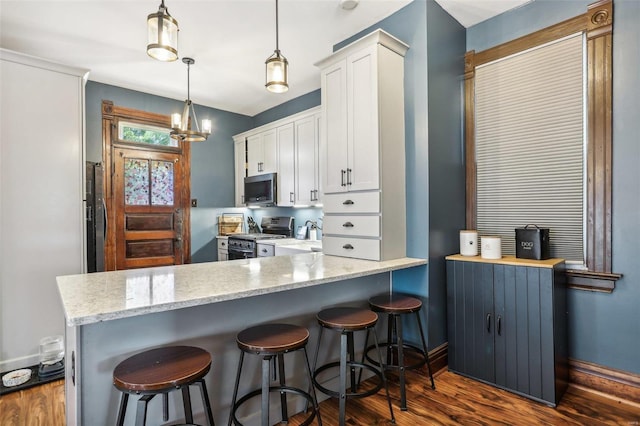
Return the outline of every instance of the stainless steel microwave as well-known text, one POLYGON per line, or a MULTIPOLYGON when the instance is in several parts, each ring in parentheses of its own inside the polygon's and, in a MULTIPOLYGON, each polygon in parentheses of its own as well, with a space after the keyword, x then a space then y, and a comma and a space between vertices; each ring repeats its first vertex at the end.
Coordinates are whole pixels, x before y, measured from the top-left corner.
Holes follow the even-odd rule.
POLYGON ((248 206, 275 206, 277 203, 277 173, 269 173, 244 178, 244 188, 245 204, 248 206))

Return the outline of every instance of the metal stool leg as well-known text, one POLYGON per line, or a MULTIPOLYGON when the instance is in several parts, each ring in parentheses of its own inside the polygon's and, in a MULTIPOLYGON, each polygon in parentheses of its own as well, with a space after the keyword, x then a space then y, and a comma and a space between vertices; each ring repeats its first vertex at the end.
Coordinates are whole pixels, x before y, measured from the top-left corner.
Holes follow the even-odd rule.
MULTIPOLYGON (((280 379, 280 385, 284 387, 286 385, 285 380, 284 357, 283 353, 277 355, 278 361, 278 368, 280 379)), ((280 390, 281 402, 281 414, 283 422, 288 422, 288 416, 287 401, 286 392, 280 390)))
POLYGON ((168 396, 168 392, 166 392, 162 394, 163 406, 163 421, 167 422, 169 418, 168 396))
POLYGON ((420 318, 419 311, 415 312, 418 325, 419 329, 421 338, 428 371, 430 377, 431 385, 432 389, 435 389, 435 383, 433 378, 432 371, 430 365, 429 357, 426 342, 424 335, 423 329, 420 318))
POLYGON ((205 381, 202 379, 194 383, 199 386, 206 418, 209 426, 215 426, 214 420, 213 418, 212 411, 209 398, 205 381))
POLYGON ((233 395, 231 403, 229 418, 228 422, 228 426, 232 426, 234 411, 234 407, 236 403, 239 385, 244 356, 244 352, 241 350, 236 378, 233 395))
POLYGON ((347 372, 346 373, 347 352, 347 333, 343 332, 340 339, 341 341, 340 357, 339 374, 340 378, 339 401, 339 426, 345 426, 346 402, 346 378, 347 372))
POLYGON ((373 334, 375 346, 377 351, 382 373, 382 378, 384 385, 386 393, 389 408, 391 417, 391 421, 395 424, 395 417, 393 412, 388 385, 384 371, 382 353, 378 342, 377 335, 374 329, 373 334))
MULTIPOLYGON (((356 361, 355 357, 354 340, 354 333, 347 333, 347 343, 348 361, 352 362, 356 361)), ((356 373, 354 365, 350 365, 350 378, 351 392, 357 392, 356 377, 356 373)))
POLYGON ((393 341, 394 321, 394 316, 391 314, 387 314, 387 345, 386 349, 387 357, 387 365, 392 364, 392 345, 393 341))
POLYGON ((117 417, 116 426, 123 426, 126 413, 127 404, 128 402, 129 394, 125 392, 122 392, 121 398, 118 415, 117 417))
MULTIPOLYGON (((307 369, 310 386, 311 388, 310 393, 312 396, 314 404, 314 408, 316 411, 318 426, 322 426, 322 422, 320 414, 319 405, 317 398, 317 393, 316 395, 315 387, 313 384, 313 374, 311 369, 307 352, 306 346, 303 348, 305 360, 305 365, 307 369)), ((307 408, 305 405, 305 413, 307 408)))
POLYGON ((193 423, 193 418, 191 401, 190 396, 189 386, 183 386, 181 390, 182 390, 183 404, 185 415, 186 423, 190 424, 193 423))
POLYGON ((147 406, 148 401, 149 401, 156 395, 144 395, 138 400, 137 404, 136 417, 136 423, 135 421, 136 426, 145 426, 146 422, 147 406))
POLYGON ((270 363, 271 357, 267 356, 262 359, 262 382, 261 407, 262 411, 261 416, 261 426, 269 426, 269 395, 270 373, 270 363))
POLYGON ((402 319, 400 315, 394 315, 394 321, 396 325, 397 349, 398 357, 399 375, 400 383, 401 405, 401 410, 406 412, 407 408, 406 401, 405 377, 405 365, 404 361, 403 338, 402 319))

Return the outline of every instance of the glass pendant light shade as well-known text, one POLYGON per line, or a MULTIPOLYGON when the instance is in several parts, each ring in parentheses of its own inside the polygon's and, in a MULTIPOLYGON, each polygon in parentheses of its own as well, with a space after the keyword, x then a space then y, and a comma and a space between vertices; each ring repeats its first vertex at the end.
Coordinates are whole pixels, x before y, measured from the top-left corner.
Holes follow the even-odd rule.
POLYGON ((275 93, 283 93, 288 91, 288 61, 281 53, 279 49, 278 7, 278 0, 276 0, 276 48, 274 52, 266 61, 266 82, 265 86, 268 91, 275 93))
POLYGON ((211 120, 207 119, 202 120, 202 128, 200 128, 192 101, 190 99, 190 65, 194 64, 196 60, 186 57, 181 60, 188 66, 188 96, 185 102, 182 114, 178 113, 171 114, 171 126, 172 130, 170 133, 171 138, 185 142, 201 142, 206 140, 212 131, 212 124, 211 120), (195 124, 196 130, 190 129, 190 121, 195 124))
POLYGON ((148 37, 147 54, 153 58, 162 61, 175 61, 178 57, 178 23, 169 13, 162 0, 162 2, 157 13, 148 15, 147 21, 148 37))
POLYGON ((277 49, 266 61, 266 83, 265 87, 271 92, 276 93, 285 93, 288 89, 288 62, 286 58, 280 54, 280 53, 277 49))

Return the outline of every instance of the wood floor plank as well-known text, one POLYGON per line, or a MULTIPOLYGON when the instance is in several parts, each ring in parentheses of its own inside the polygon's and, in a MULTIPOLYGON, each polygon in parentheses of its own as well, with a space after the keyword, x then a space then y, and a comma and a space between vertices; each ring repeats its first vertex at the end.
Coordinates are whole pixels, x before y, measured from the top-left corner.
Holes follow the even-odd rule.
MULTIPOLYGON (((640 425, 640 405, 627 404, 614 399, 604 398, 593 393, 570 387, 558 406, 554 408, 442 369, 435 377, 437 390, 432 390, 427 375, 420 371, 407 371, 407 411, 400 411, 399 406, 400 401, 398 379, 389 373, 390 391, 397 425, 405 426, 458 425, 490 426, 499 425, 517 425, 608 426, 612 425, 633 426, 640 425)), ((352 426, 392 425, 384 392, 380 391, 377 395, 359 400, 349 400, 347 404, 346 424, 352 426)), ((321 402, 323 424, 333 426, 338 425, 338 406, 336 398, 321 402)), ((302 416, 291 417, 290 426, 299 426, 302 416)))

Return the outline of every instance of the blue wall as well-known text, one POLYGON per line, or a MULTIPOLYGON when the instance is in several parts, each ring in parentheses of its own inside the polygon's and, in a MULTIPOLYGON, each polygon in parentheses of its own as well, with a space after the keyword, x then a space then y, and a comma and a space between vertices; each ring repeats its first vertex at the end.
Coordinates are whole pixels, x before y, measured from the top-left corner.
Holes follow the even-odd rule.
MULTIPOLYGON (((639 79, 640 61, 640 3, 636 0, 614 0, 613 99, 613 271, 624 274, 612 294, 606 294, 574 290, 569 291, 569 319, 570 357, 629 372, 640 373, 640 310, 637 305, 640 300, 640 264, 637 260, 637 249, 640 238, 640 145, 639 141, 640 123, 638 116, 640 109, 640 83, 639 79)), ((532 3, 467 29, 467 50, 481 51, 585 12, 592 0, 555 1, 537 0, 532 3)))
POLYGON ((272 108, 258 114, 253 117, 253 127, 258 127, 263 125, 311 108, 321 105, 321 100, 320 89, 316 90, 291 100, 272 108))

